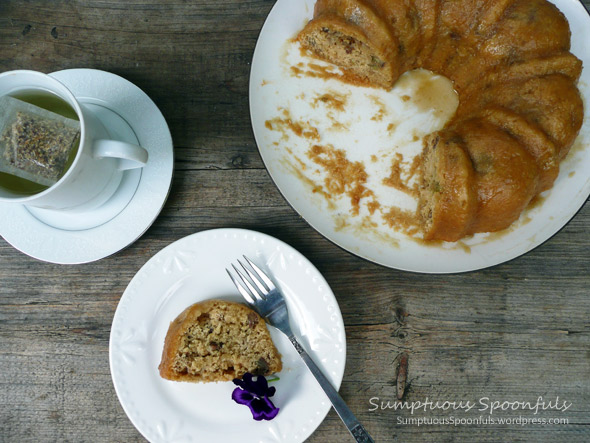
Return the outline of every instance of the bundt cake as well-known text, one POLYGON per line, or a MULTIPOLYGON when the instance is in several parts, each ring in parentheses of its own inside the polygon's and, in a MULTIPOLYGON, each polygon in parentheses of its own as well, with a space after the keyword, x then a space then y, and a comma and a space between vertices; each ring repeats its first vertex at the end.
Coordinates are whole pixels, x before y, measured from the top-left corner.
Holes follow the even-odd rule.
POLYGON ((220 300, 208 300, 190 305, 171 323, 166 336, 159 371, 161 376, 166 379, 176 381, 203 382, 228 381, 241 377, 246 373, 257 375, 267 375, 281 371, 282 365, 280 355, 273 343, 265 322, 258 314, 246 306, 238 303, 220 300))
POLYGON ((502 230, 515 221, 535 196, 551 188, 559 172, 559 165, 576 139, 583 121, 583 105, 577 85, 583 64, 570 51, 570 30, 566 17, 548 0, 317 0, 312 18, 296 38, 302 46, 320 58, 337 65, 350 77, 369 85, 389 89, 404 72, 419 68, 450 78, 459 97, 459 105, 455 114, 443 129, 425 137, 422 155, 422 174, 417 212, 420 219, 425 240, 456 241, 469 234, 502 230))

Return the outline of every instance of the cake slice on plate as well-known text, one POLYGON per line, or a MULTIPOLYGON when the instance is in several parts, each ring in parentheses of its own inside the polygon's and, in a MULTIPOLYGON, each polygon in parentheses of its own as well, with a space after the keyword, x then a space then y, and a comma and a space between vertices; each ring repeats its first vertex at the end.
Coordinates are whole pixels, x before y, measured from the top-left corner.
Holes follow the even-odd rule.
POLYGON ((257 375, 267 375, 279 372, 282 368, 281 357, 273 343, 265 322, 258 314, 243 304, 220 300, 208 300, 190 305, 171 323, 166 336, 159 371, 161 376, 166 379, 176 381, 204 382, 230 381, 236 378, 242 378, 245 373, 257 375))

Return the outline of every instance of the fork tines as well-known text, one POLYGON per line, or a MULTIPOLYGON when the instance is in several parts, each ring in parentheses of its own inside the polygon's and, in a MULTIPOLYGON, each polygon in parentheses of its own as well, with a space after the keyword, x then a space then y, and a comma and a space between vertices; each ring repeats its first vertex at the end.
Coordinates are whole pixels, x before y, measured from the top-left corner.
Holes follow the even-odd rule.
POLYGON ((240 280, 238 280, 227 268, 226 270, 238 290, 245 299, 250 303, 254 303, 258 300, 264 300, 267 294, 275 288, 275 286, 270 279, 261 269, 245 256, 243 256, 249 266, 248 267, 238 259, 238 262, 245 272, 245 274, 237 267, 233 263, 232 266, 240 280))

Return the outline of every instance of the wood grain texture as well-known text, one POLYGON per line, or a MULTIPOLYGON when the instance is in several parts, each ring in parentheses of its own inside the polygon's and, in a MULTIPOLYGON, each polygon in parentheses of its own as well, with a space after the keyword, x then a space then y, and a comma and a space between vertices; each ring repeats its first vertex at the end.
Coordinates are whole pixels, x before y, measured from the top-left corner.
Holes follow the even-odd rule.
MULTIPOLYGON (((339 300, 347 333, 347 362, 341 394, 377 441, 524 441, 581 442, 590 440, 590 207, 587 203, 561 232, 525 256, 486 270, 456 275, 422 275, 384 268, 349 254, 319 235, 287 205, 264 169, 251 131, 248 104, 248 81, 250 62, 260 28, 274 3, 270 0, 130 0, 123 2, 111 0, 0 0, 0 72, 23 68, 47 72, 84 66, 113 72, 137 84, 156 102, 170 125, 175 147, 175 174, 170 197, 155 224, 136 242, 116 255, 87 265, 63 266, 39 262, 19 252, 0 239, 0 441, 144 442, 124 413, 115 394, 109 370, 108 349, 111 322, 119 300, 129 281, 147 260, 164 247, 188 234, 218 227, 241 227, 265 232, 292 245, 317 265, 339 300), (449 417, 476 418, 486 414, 473 410, 469 412, 371 410, 375 398, 394 402, 402 384, 403 401, 473 401, 484 397, 504 401, 566 400, 573 405, 566 413, 540 412, 538 418, 568 417, 569 425, 433 425, 399 424, 399 420, 421 417, 449 417), (405 382, 398 368, 407 355, 405 382)), ((332 410, 309 442, 348 441, 348 434, 332 410)))

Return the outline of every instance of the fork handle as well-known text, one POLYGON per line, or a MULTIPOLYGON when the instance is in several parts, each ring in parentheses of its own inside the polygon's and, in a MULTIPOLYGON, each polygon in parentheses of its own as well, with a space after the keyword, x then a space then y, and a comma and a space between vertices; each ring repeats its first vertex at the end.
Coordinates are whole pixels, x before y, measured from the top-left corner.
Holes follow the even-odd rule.
POLYGON ((328 397, 337 413, 357 442, 368 443, 374 443, 373 439, 361 424, 353 413, 348 407, 337 391, 331 383, 292 334, 289 339, 328 397))

